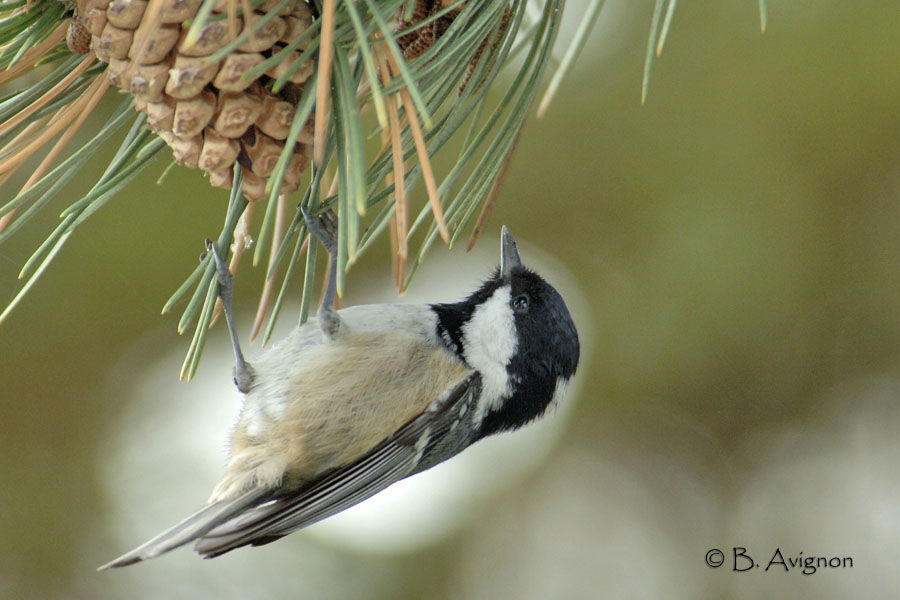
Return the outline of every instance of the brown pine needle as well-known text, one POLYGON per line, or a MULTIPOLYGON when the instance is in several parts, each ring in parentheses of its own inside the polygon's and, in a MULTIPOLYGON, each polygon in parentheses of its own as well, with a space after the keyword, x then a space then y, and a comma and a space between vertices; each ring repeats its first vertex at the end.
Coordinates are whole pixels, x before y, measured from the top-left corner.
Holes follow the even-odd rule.
POLYGON ((391 220, 389 226, 389 236, 391 252, 392 275, 394 286, 399 288, 401 280, 399 277, 400 257, 398 251, 397 218, 396 220, 396 214, 391 220))
POLYGON ((232 39, 241 33, 238 24, 238 0, 226 0, 225 7, 226 16, 228 21, 228 32, 232 39))
MULTIPOLYGON (((35 63, 52 49, 65 40, 68 27, 68 20, 59 26, 41 42, 27 50, 12 68, 4 71, 0 71, 0 85, 3 85, 24 73, 32 71, 35 63)), ((3 48, 4 52, 8 48, 3 48)))
POLYGON ((400 228, 400 222, 395 216, 391 229, 393 235, 397 236, 397 246, 396 257, 397 261, 396 278, 396 285, 398 292, 402 293, 403 289, 403 284, 405 280, 408 266, 408 251, 405 255, 399 250, 408 245, 406 236, 400 228))
MULTIPOLYGON (((66 145, 83 124, 103 96, 107 86, 98 86, 98 88, 103 87, 102 91, 91 96, 90 101, 52 148, 38 166, 20 190, 17 196, 23 193, 32 186, 43 176, 66 145)), ((29 130, 40 128, 50 117, 46 116, 32 123, 9 143, 14 143, 24 134, 28 135, 29 130)), ((4 230, 12 220, 16 212, 15 208, 0 219, 0 233, 4 230)), ((2 183, 15 172, 14 168, 2 177, 2 183)))
POLYGON ((134 34, 134 39, 133 52, 134 59, 129 62, 128 70, 132 72, 136 65, 140 64, 150 43, 156 36, 161 26, 163 9, 166 4, 165 0, 150 0, 141 19, 141 22, 134 34))
POLYGON ((97 60, 92 55, 87 57, 73 70, 55 85, 39 98, 17 113, 5 122, 0 125, 0 135, 4 135, 14 127, 29 117, 35 112, 57 97, 65 89, 81 74, 97 60))
POLYGON ((104 94, 101 93, 94 96, 85 108, 57 141, 38 166, 20 190, 19 195, 23 193, 40 180, 71 139, 78 131, 84 123, 104 94))
POLYGON ((338 184, 339 180, 339 172, 336 168, 331 179, 331 183, 328 188, 327 193, 325 197, 335 196, 337 193, 338 184))
POLYGON ((407 89, 401 89, 399 93, 404 106, 412 135, 414 140, 433 214, 440 234, 445 243, 449 243, 450 239, 440 202, 436 183, 422 132, 415 109, 407 89))
MULTIPOLYGON (((398 232, 398 216, 399 204, 395 201, 395 211, 389 222, 390 246, 391 250, 390 253, 393 281, 400 292, 403 278, 401 275, 405 274, 407 249, 406 239, 404 238, 401 243, 398 232)), ((391 135, 388 129, 381 129, 382 145, 379 156, 383 155, 391 145, 391 135)), ((385 185, 389 187, 394 184, 394 172, 392 171, 385 174, 385 185)), ((393 99, 388 99, 388 103, 393 103, 393 99)))
MULTIPOLYGON (((402 282, 405 277, 405 266, 408 255, 408 205, 405 187, 405 167, 401 137, 401 126, 398 109, 399 98, 395 99, 388 98, 385 103, 386 107, 390 132, 390 142, 392 150, 393 168, 393 174, 392 178, 395 190, 395 215, 397 242, 397 253, 402 260, 399 269, 398 281, 402 282)), ((375 55, 379 61, 379 67, 385 87, 389 85, 391 78, 391 74, 385 58, 386 52, 376 51, 375 55)))
MULTIPOLYGON (((249 33, 249 38, 248 42, 252 43, 255 41, 256 35, 254 29, 248 21, 248 16, 252 15, 254 14, 253 9, 249 0, 241 0, 244 17, 244 25, 247 29, 249 33)), ((236 27, 237 23, 236 14, 234 26, 236 27)), ((236 35, 241 32, 237 32, 233 35, 236 35)))
POLYGON ((70 104, 60 109, 54 116, 49 125, 29 142, 12 154, 0 160, 0 174, 5 174, 15 170, 35 152, 46 144, 84 111, 90 112, 99 101, 103 94, 109 86, 108 78, 99 76, 89 87, 84 94, 70 104))
POLYGON ((393 167, 393 181, 395 189, 396 215, 398 220, 399 254, 405 260, 408 255, 408 246, 407 239, 409 227, 409 214, 407 198, 405 187, 405 165, 403 159, 402 143, 400 137, 400 129, 397 105, 393 102, 388 102, 388 117, 391 124, 391 136, 393 167))
MULTIPOLYGON (((41 129, 46 123, 50 121, 52 115, 45 115, 29 124, 18 134, 0 149, 0 156, 8 154, 12 149, 17 147, 23 140, 28 139, 33 135, 35 131, 41 129)), ((4 184, 7 180, 11 177, 12 173, 8 172, 0 176, 0 185, 4 184)))
POLYGON ((228 21, 228 26, 229 34, 232 38, 232 39, 240 33, 237 24, 237 6, 238 0, 227 0, 226 5, 226 14, 228 21))
MULTIPOLYGON (((396 201, 395 203, 395 213, 390 217, 389 229, 390 252, 392 279, 395 286, 398 286, 399 279, 398 276, 401 265, 400 260, 397 230, 396 201)), ((386 122, 380 131, 380 135, 382 144, 378 154, 379 157, 384 156, 391 146, 391 137, 389 129, 390 125, 387 121, 387 113, 385 112, 385 118, 386 122)), ((380 71, 379 77, 383 79, 384 75, 383 67, 380 58, 377 53, 377 49, 373 47, 373 55, 380 71)), ((387 172, 384 178, 386 187, 390 187, 394 181, 393 172, 387 172)), ((392 103, 393 99, 389 97, 387 103, 392 103)))
POLYGON ((375 156, 379 158, 385 155, 387 151, 391 146, 391 142, 389 132, 387 128, 380 130, 381 138, 381 146, 375 156))
MULTIPOLYGON (((336 166, 330 164, 326 166, 322 176, 319 182, 320 189, 319 190, 320 195, 320 199, 324 199, 329 197, 331 195, 328 193, 329 185, 327 181, 329 178, 329 172, 333 169, 336 173, 336 166)), ((336 179, 336 174, 334 176, 336 179)))
MULTIPOLYGON (((445 243, 449 244, 450 238, 441 206, 435 179, 417 114, 409 93, 405 87, 398 91, 405 110, 411 133, 414 140, 433 214, 440 234, 445 243)), ((391 53, 387 57, 393 70, 400 73, 399 65, 391 53)))
POLYGON ((314 126, 314 161, 317 166, 324 164, 330 93, 331 70, 333 65, 334 37, 335 16, 337 0, 325 0, 323 10, 319 52, 319 61, 318 65, 316 106, 314 126))
MULTIPOLYGON (((15 147, 21 140, 31 136, 35 130, 40 129, 50 118, 49 114, 34 121, 27 126, 12 140, 3 148, 15 147)), ((13 219, 17 211, 16 207, 0 217, 0 233, 2 233, 13 219)), ((13 175, 15 171, 11 171, 0 176, 0 185, 3 185, 13 175)), ((3 150, 0 150, 0 154, 2 154, 3 150)))
MULTIPOLYGON (((268 270, 269 272, 284 238, 287 221, 286 217, 287 195, 281 194, 277 200, 273 237, 269 257, 268 270)), ((266 315, 269 309, 276 281, 275 277, 270 275, 266 278, 251 331, 250 336, 251 341, 256 339, 261 329, 266 315)))

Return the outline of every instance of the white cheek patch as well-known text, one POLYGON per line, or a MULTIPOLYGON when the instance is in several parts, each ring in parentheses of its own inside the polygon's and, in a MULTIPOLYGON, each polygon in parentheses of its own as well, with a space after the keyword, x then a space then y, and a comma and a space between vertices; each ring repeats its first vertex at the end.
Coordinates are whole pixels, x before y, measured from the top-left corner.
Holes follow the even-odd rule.
POLYGON ((503 286, 495 291, 491 297, 475 309, 470 319, 462 328, 464 352, 464 358, 469 365, 481 373, 483 389, 477 408, 479 419, 484 417, 491 408, 498 408, 502 404, 502 400, 512 392, 507 367, 517 348, 518 342, 513 312, 510 306, 510 286, 503 286))

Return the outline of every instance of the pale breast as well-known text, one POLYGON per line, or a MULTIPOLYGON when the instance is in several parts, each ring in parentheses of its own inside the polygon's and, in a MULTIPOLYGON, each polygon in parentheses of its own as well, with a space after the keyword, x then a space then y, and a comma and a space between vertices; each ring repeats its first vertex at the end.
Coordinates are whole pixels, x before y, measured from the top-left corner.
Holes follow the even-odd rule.
POLYGON ((425 409, 435 399, 470 373, 468 367, 436 339, 433 313, 425 307, 409 305, 383 305, 372 311, 372 307, 356 307, 340 312, 344 327, 334 339, 326 340, 315 323, 309 323, 269 350, 253 364, 257 371, 257 382, 248 394, 232 446, 233 457, 243 452, 278 454, 289 470, 301 479, 350 462, 363 455, 425 409))

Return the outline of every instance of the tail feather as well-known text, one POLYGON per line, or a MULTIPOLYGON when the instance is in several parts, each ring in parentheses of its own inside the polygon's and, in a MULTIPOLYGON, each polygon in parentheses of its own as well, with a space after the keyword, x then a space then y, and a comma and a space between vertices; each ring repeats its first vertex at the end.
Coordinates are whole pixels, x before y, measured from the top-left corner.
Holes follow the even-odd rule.
POLYGON ((239 547, 251 544, 255 546, 272 542, 284 535, 265 535, 264 530, 272 516, 277 516, 283 509, 284 502, 280 500, 256 507, 208 531, 198 538, 194 549, 205 558, 214 558, 239 547))
POLYGON ((139 562, 156 557, 200 538, 216 527, 228 521, 252 506, 264 500, 272 491, 264 489, 255 489, 247 492, 233 499, 219 501, 206 506, 140 546, 102 566, 98 570, 127 566, 139 562))

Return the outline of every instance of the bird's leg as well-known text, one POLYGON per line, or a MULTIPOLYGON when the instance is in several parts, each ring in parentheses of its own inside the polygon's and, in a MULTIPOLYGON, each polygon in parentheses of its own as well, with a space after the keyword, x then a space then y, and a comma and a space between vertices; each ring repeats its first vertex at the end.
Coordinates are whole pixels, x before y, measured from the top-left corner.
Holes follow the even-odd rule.
POLYGON ((254 370, 245 360, 241 350, 232 312, 233 283, 234 279, 221 256, 215 243, 207 238, 206 243, 207 250, 213 253, 215 262, 219 286, 218 294, 223 306, 225 317, 233 347, 235 359, 235 365, 233 369, 233 377, 238 390, 246 394, 252 385, 254 377, 254 370))
POLYGON ((330 209, 315 217, 310 216, 302 205, 301 210, 308 228, 312 235, 319 239, 329 254, 329 266, 328 279, 324 297, 318 313, 320 326, 324 334, 331 339, 339 330, 341 321, 340 316, 334 308, 334 302, 336 294, 337 260, 337 238, 338 216, 330 209))

